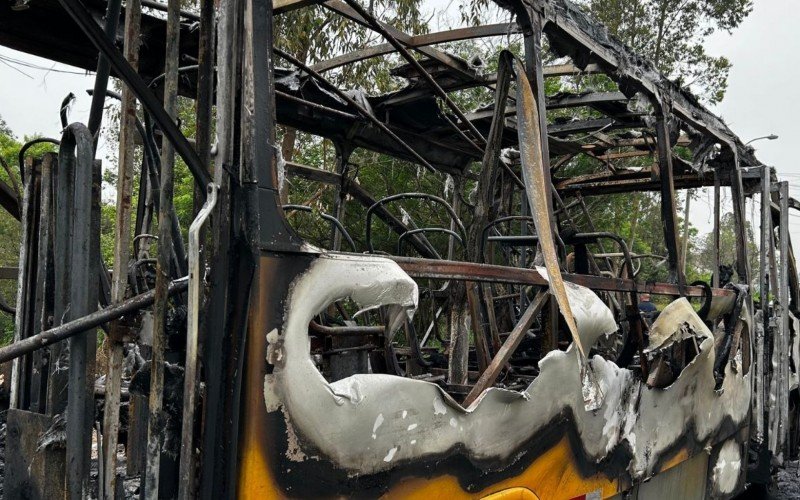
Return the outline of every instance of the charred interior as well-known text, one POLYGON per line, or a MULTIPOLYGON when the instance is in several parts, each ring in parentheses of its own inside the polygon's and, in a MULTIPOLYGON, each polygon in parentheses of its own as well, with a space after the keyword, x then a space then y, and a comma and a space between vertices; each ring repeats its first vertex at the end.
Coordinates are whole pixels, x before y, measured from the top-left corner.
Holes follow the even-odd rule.
POLYGON ((0 182, 0 204, 23 225, 19 267, 0 277, 18 280, 16 304, 0 304, 15 320, 14 343, 0 349, 0 361, 13 361, 8 445, 20 449, 19 457, 6 456, 5 495, 35 491, 34 497, 169 497, 273 495, 403 495, 406 478, 456 477, 459 494, 478 496, 527 469, 560 436, 569 436, 576 468, 606 495, 637 489, 679 461, 705 460, 701 496, 730 497, 748 482, 768 481, 770 468, 797 457, 798 345, 798 276, 788 229, 788 211, 800 209, 783 182, 721 120, 568 0, 499 0, 508 21, 412 36, 381 20, 358 0, 200 1, 200 12, 178 11, 179 2, 72 0, 0 0, 0 45, 97 72, 89 123, 72 123, 62 107, 63 136, 49 140, 58 150, 41 156, 19 151, 20 189, 0 182), (717 236, 708 280, 687 278, 678 196, 696 187, 712 190, 714 234, 727 216, 735 222, 735 260, 722 262, 717 236), (379 42, 308 65, 274 42, 276 29, 291 31, 291 17, 304 9, 318 9, 337 22, 376 33, 379 42), (101 162, 95 159, 103 106, 122 100, 114 262, 101 260, 99 217, 101 162), (634 197, 659 206, 663 244, 651 253, 636 251, 633 240, 603 228, 607 202, 634 197), (176 157, 194 179, 194 222, 182 228, 172 199, 176 157), (762 201, 759 268, 751 270, 744 205, 751 196, 762 201), (390 92, 378 92, 364 63, 378 57, 392 61, 390 92), (177 99, 193 100, 198 124, 188 138, 175 119, 177 99), (493 40, 488 54, 468 56, 457 43, 477 39, 493 40), (363 88, 339 86, 343 71, 364 71, 363 88), (410 440, 401 446, 381 432, 402 425, 410 440), (661 312, 640 310, 643 294, 662 305, 661 312), (292 146, 299 135, 311 146, 299 154, 292 146), (98 348, 108 353, 104 367, 95 363, 98 348), (109 75, 121 81, 121 96, 109 85, 109 75), (738 456, 742 470, 723 469, 738 456))

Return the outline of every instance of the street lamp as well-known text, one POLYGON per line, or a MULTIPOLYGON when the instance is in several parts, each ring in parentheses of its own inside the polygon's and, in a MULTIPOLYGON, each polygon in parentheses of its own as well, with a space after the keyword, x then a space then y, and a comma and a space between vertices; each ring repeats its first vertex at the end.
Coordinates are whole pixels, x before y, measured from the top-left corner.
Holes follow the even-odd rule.
POLYGON ((748 145, 753 142, 764 139, 771 140, 775 140, 779 138, 779 136, 774 134, 770 134, 770 135, 754 138, 744 144, 748 145))

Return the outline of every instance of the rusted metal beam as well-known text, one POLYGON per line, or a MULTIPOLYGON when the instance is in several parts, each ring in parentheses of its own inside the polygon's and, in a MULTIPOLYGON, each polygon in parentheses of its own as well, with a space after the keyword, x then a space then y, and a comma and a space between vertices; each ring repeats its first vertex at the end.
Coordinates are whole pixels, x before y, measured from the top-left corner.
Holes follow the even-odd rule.
POLYGON ((4 208, 11 216, 18 220, 21 218, 20 204, 17 195, 11 187, 1 180, 0 181, 0 207, 4 208))
MULTIPOLYGON (((123 85, 120 126, 119 155, 117 179, 116 215, 113 277, 111 288, 111 303, 117 303, 123 300, 127 290, 130 249, 133 182, 136 121, 136 100, 132 91, 123 85)), ((114 322, 111 326, 112 333, 107 339, 108 368, 105 388, 102 451, 99 460, 102 460, 100 487, 102 498, 110 500, 115 499, 117 478, 116 469, 119 426, 123 348, 119 333, 120 325, 114 322)), ((124 56, 134 69, 138 68, 140 35, 141 5, 138 0, 127 0, 126 5, 124 51, 124 56)))
POLYGON ((548 125, 547 130, 549 135, 558 136, 565 136, 573 134, 594 133, 600 131, 607 131, 623 129, 642 128, 645 126, 644 122, 638 121, 623 121, 613 118, 595 118, 597 119, 578 120, 561 124, 554 124, 548 125))
POLYGON ((339 326, 333 327, 321 325, 313 321, 309 325, 309 332, 326 336, 363 336, 382 335, 385 331, 385 326, 339 326))
POLYGON ((611 183, 625 180, 640 179, 650 179, 650 169, 643 169, 638 171, 627 170, 617 171, 613 171, 607 170, 605 171, 574 176, 565 178, 558 178, 554 179, 554 185, 556 189, 563 190, 571 186, 584 184, 590 182, 594 182, 605 181, 611 183))
MULTIPOLYGON (((482 134, 465 116, 463 112, 433 78, 399 41, 387 26, 379 22, 371 15, 355 0, 344 0, 346 4, 368 23, 369 27, 384 37, 403 57, 407 62, 413 66, 420 76, 431 88, 434 92, 472 133, 477 140, 481 143, 485 143, 485 139, 482 134)), ((332 3, 337 0, 326 2, 326 6, 332 3)), ((468 137, 464 137, 468 142, 472 142, 468 137)), ((461 133, 460 129, 456 128, 457 133, 461 133)))
POLYGON ((602 155, 594 156, 595 159, 602 161, 613 161, 613 160, 630 158, 646 156, 652 156, 654 152, 643 150, 638 151, 630 151, 614 153, 609 153, 602 155))
POLYGON ((332 91, 340 98, 357 111, 365 119, 371 122, 395 141, 413 157, 420 163, 432 172, 436 171, 425 158, 424 158, 371 113, 366 110, 350 96, 331 83, 321 75, 293 56, 278 48, 274 48, 275 53, 309 74, 332 91))
MULTIPOLYGON (((153 318, 152 349, 150 364, 150 383, 148 399, 147 442, 145 475, 143 489, 146 498, 156 498, 160 496, 161 464, 163 433, 163 416, 164 365, 166 344, 166 323, 169 306, 167 293, 169 282, 173 242, 170 219, 173 208, 175 152, 172 142, 164 141, 161 149, 160 203, 158 216, 159 233, 153 318)), ((177 120, 178 67, 179 61, 180 11, 180 0, 169 0, 167 19, 167 42, 165 51, 164 110, 170 120, 177 120)), ((196 165, 208 179, 209 175, 204 165, 196 165)), ((196 159, 196 152, 191 150, 196 159)))
POLYGON ((681 285, 685 285, 685 274, 680 267, 681 257, 681 251, 678 239, 677 212, 671 148, 666 111, 660 108, 656 121, 657 148, 658 154, 658 168, 651 171, 656 180, 660 180, 661 208, 661 216, 665 243, 667 248, 670 279, 681 285))
POLYGON ((546 302, 549 295, 546 290, 540 290, 536 295, 527 308, 487 368, 483 370, 478 380, 463 402, 463 406, 468 408, 486 389, 492 386, 510 358, 525 336, 526 333, 546 302))
MULTIPOLYGON (((92 100, 87 125, 94 138, 94 149, 96 152, 104 110, 104 101, 111 69, 108 59, 101 51, 98 56, 98 60, 94 83, 92 100)), ((121 6, 121 0, 109 0, 106 4, 106 10, 104 22, 104 33, 108 40, 114 43, 116 40, 116 34, 120 16, 121 6)))
MULTIPOLYGON (((323 5, 328 9, 356 23, 381 33, 394 50, 399 52, 405 56, 407 52, 404 46, 412 41, 411 36, 388 24, 379 21, 358 3, 338 0, 327 0, 323 5)), ((424 55, 445 65, 469 79, 479 79, 478 73, 471 69, 464 68, 459 59, 447 53, 432 47, 423 46, 413 49, 424 55)), ((415 65, 406 59, 410 64, 415 65)))
MULTIPOLYGON (((537 270, 486 264, 407 257, 387 256, 398 264, 402 269, 412 277, 433 279, 471 281, 544 286, 548 283, 537 270)), ((697 297, 705 297, 704 287, 687 285, 683 288, 671 283, 641 283, 631 279, 589 275, 583 275, 563 273, 564 280, 598 291, 647 293, 657 295, 697 297)), ((720 297, 734 297, 734 292, 726 289, 714 288, 711 296, 720 297)))
MULTIPOLYGON (((195 104, 195 121, 196 125, 195 138, 195 145, 200 162, 205 167, 210 170, 211 163, 212 121, 213 93, 215 70, 214 51, 215 27, 214 0, 200 0, 200 14, 199 18, 197 86, 197 92, 195 104)), ((196 191, 194 198, 194 211, 195 215, 201 210, 203 203, 203 194, 196 191)), ((203 186, 195 185, 195 191, 201 190, 203 186)))
MULTIPOLYGON (((618 180, 598 182, 592 182, 570 185, 559 190, 563 195, 568 196, 573 194, 579 191, 584 197, 635 192, 652 192, 661 190, 661 184, 660 180, 645 179, 625 179, 623 180, 618 180)), ((676 189, 683 189, 713 186, 713 180, 710 175, 691 174, 693 175, 678 175, 673 177, 673 184, 676 189)))
MULTIPOLYGON (((91 329, 96 328, 134 312, 138 311, 153 304, 155 291, 151 290, 122 302, 70 321, 4 347, 0 348, 0 363, 4 363, 49 346, 91 329)), ((170 283, 168 292, 170 296, 183 292, 187 289, 188 281, 184 278, 170 283)))
MULTIPOLYGON (((419 48, 437 44, 485 37, 506 35, 521 32, 515 23, 501 23, 495 24, 455 29, 440 32, 409 36, 406 42, 402 40, 405 46, 411 48, 419 48)), ((388 43, 384 43, 347 53, 310 66, 315 70, 321 73, 357 62, 395 52, 394 47, 388 43)), ((480 85, 481 78, 474 83, 480 85)), ((276 4, 272 4, 275 10, 276 4)))
POLYGON ((621 92, 592 92, 581 94, 568 94, 547 98, 547 109, 558 109, 579 107, 588 106, 612 102, 627 102, 628 98, 621 92))

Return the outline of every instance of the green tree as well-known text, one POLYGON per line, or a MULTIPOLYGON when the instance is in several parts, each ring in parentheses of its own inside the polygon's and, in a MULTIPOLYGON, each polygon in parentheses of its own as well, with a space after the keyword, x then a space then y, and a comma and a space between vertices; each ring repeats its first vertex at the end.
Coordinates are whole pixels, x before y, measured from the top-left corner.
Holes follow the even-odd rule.
MULTIPOLYGON (((20 227, 18 221, 0 207, 0 232, 3 236, 0 240, 0 267, 16 267, 18 263, 18 251, 20 235, 20 227)), ((0 116, 0 157, 11 170, 0 169, 0 181, 9 186, 14 186, 15 182, 8 175, 16 175, 14 171, 17 163, 17 154, 20 144, 4 120, 0 116)), ((14 321, 12 316, 0 311, 0 344, 4 345, 8 343, 13 336, 14 321)), ((16 298, 16 282, 9 280, 1 280, 0 285, 0 294, 6 303, 13 306, 16 298)))
MULTIPOLYGON (((0 157, 9 168, 0 168, 0 181, 14 189, 18 188, 22 190, 19 175, 18 156, 20 149, 24 143, 39 136, 25 137, 20 141, 4 120, 0 116, 0 157)), ((17 268, 19 260, 19 253, 21 234, 20 223, 4 209, 0 208, 0 234, 4 237, 0 238, 0 267, 17 268)), ((0 311, 0 345, 7 344, 13 337, 14 321, 12 316, 0 311)), ((15 307, 17 284, 16 280, 0 280, 0 293, 4 301, 10 305, 15 307)), ((32 156, 39 156, 48 151, 54 151, 54 146, 50 144, 39 144, 29 148, 27 155, 32 156)), ((21 197, 21 192, 17 194, 21 197)))
MULTIPOLYGON (((720 265, 726 265, 736 269, 737 242, 734 213, 729 212, 723 214, 720 219, 720 232, 719 259, 720 265)), ((694 261, 694 267, 702 270, 710 276, 713 271, 713 254, 714 242, 713 233, 707 233, 699 238, 697 243, 698 251, 693 255, 689 254, 690 262, 694 261)), ((752 275, 757 275, 759 267, 759 249, 756 243, 754 231, 750 222, 746 221, 745 225, 746 229, 748 259, 752 275)))
MULTIPOLYGON (((381 35, 321 6, 311 6, 276 16, 276 45, 302 62, 310 65, 337 55, 359 49, 378 40, 381 35)), ((373 58, 345 67, 329 76, 337 84, 346 88, 371 87, 363 89, 374 92, 385 92, 396 86, 390 75, 384 58, 373 58)), ((427 24, 423 21, 419 8, 420 0, 374 0, 369 3, 369 8, 378 18, 403 31, 413 34, 427 33, 427 24)), ((292 160, 297 149, 303 148, 303 144, 297 145, 297 130, 286 127, 281 140, 281 151, 285 159, 292 160)), ((279 60, 276 64, 285 65, 289 63, 279 60)))
POLYGON ((682 85, 690 88, 703 99, 711 103, 719 102, 724 98, 731 62, 723 56, 712 56, 706 52, 705 44, 709 36, 719 30, 730 32, 741 24, 753 8, 750 0, 580 0, 579 4, 586 8, 614 34, 635 51, 651 60, 659 70, 682 85))

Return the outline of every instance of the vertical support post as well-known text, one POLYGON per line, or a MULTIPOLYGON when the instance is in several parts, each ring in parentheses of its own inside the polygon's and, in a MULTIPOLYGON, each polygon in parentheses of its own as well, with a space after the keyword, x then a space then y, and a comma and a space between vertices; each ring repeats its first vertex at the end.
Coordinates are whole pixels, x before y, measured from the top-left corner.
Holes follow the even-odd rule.
POLYGON ((467 383, 468 379, 468 359, 469 343, 466 320, 468 316, 467 308, 461 305, 461 302, 466 299, 465 289, 460 289, 458 300, 453 307, 451 307, 449 324, 450 330, 450 350, 448 362, 448 372, 447 383, 452 384, 463 385, 467 383))
POLYGON ((779 445, 787 460, 789 452, 788 446, 789 420, 788 408, 789 398, 789 339, 790 335, 789 322, 789 305, 790 301, 789 284, 789 262, 790 258, 789 241, 789 211, 788 201, 789 197, 788 182, 784 181, 778 184, 779 206, 780 210, 779 223, 780 267, 779 271, 780 333, 780 344, 781 354, 779 358, 780 373, 779 386, 779 398, 781 411, 780 420, 780 432, 779 445))
MULTIPOLYGON (((53 199, 53 173, 58 161, 57 155, 53 153, 47 153, 42 157, 39 232, 37 256, 38 267, 36 291, 36 316, 34 320, 33 335, 37 334, 44 330, 48 329, 52 326, 53 306, 53 255, 52 251, 53 219, 54 204, 53 199)), ((47 409, 47 390, 49 379, 51 361, 48 356, 46 351, 40 350, 37 354, 41 363, 40 373, 41 383, 39 388, 41 392, 38 395, 39 406, 38 411, 43 414, 47 409)))
POLYGON ((736 235, 736 257, 737 255, 736 268, 740 283, 745 283, 752 287, 750 266, 747 253, 748 237, 747 239, 745 208, 745 198, 741 174, 737 157, 733 168, 730 172, 730 180, 734 220, 736 235))
MULTIPOLYGON (((134 146, 134 135, 136 131, 136 99, 129 87, 123 86, 122 94, 116 210, 114 261, 111 295, 112 304, 124 300, 127 287, 128 265, 130 258, 130 235, 132 208, 134 146)), ((111 333, 107 338, 108 366, 104 407, 103 436, 102 446, 101 489, 103 498, 114 500, 116 490, 116 462, 119 427, 123 345, 121 341, 120 324, 116 321, 110 325, 111 333)), ((128 0, 126 5, 124 51, 124 56, 134 69, 138 69, 139 45, 139 27, 141 15, 141 0, 128 0)))
POLYGON ((655 127, 657 138, 658 162, 658 176, 660 180, 661 208, 662 225, 668 254, 668 261, 671 281, 685 287, 685 276, 679 264, 682 260, 678 237, 676 200, 674 186, 671 145, 666 113, 662 104, 658 103, 659 109, 655 127))
MULTIPOLYGON (((214 181, 219 187, 216 212, 213 221, 213 247, 211 287, 205 315, 205 332, 203 350, 203 365, 207 373, 225 373, 231 326, 230 312, 233 290, 231 277, 233 273, 233 233, 232 206, 235 199, 232 192, 236 186, 227 170, 237 162, 239 133, 237 100, 239 96, 237 90, 240 78, 242 32, 241 27, 243 1, 239 0, 220 0, 217 10, 216 87, 217 153, 215 157, 214 181)), ((230 442, 222 426, 226 415, 222 403, 226 386, 224 377, 207 377, 203 420, 201 486, 202 498, 213 498, 226 491, 228 486, 225 474, 225 448, 230 442)))
POLYGON ((271 4, 252 0, 246 0, 244 13, 241 108, 250 111, 241 115, 241 177, 247 193, 247 228, 251 244, 261 248, 297 250, 300 244, 299 240, 295 239, 293 231, 288 225, 281 209, 277 168, 277 148, 275 144, 275 100, 273 66, 273 25, 271 4))
MULTIPOLYGON (((214 70, 214 35, 215 31, 214 0, 200 0, 200 16, 198 58, 196 112, 195 110, 196 123, 195 144, 200 163, 206 168, 210 168, 211 132, 211 124, 214 70)), ((194 213, 199 213, 203 203, 203 195, 200 191, 206 187, 195 184, 194 213)))
POLYGON ((687 258, 689 242, 689 218, 692 189, 687 189, 685 193, 686 198, 685 201, 682 242, 681 263, 680 267, 683 274, 685 277, 686 271, 687 258))
MULTIPOLYGON (((773 459, 777 464, 782 464, 781 445, 781 407, 783 403, 780 397, 781 393, 781 366, 783 362, 781 347, 782 345, 780 323, 781 310, 780 295, 780 285, 778 281, 779 270, 776 253, 775 222, 774 215, 780 215, 772 207, 773 191, 777 191, 777 186, 769 183, 766 201, 762 197, 762 210, 767 203, 767 230, 769 241, 768 266, 766 276, 769 284, 767 297, 762 296, 762 308, 764 315, 766 337, 765 335, 767 377, 769 392, 768 401, 766 405, 768 418, 767 431, 769 450, 773 455, 773 459)), ((764 167, 766 177, 771 177, 771 169, 764 167)))
MULTIPOLYGON (((88 129, 81 124, 72 124, 65 130, 60 144, 56 199, 57 214, 55 226, 56 236, 55 255, 69 256, 67 265, 56 266, 56 278, 54 314, 57 321, 66 322, 93 313, 97 306, 97 287, 91 286, 90 276, 97 277, 97 267, 91 260, 99 256, 99 245, 95 250, 94 233, 99 234, 99 213, 94 213, 100 208, 93 206, 93 183, 98 182, 95 196, 99 196, 99 162, 93 162, 92 137, 88 129)), ((67 490, 69 499, 80 500, 89 496, 89 469, 94 401, 94 349, 96 345, 95 329, 71 337, 68 341, 69 367, 67 378, 66 431, 67 490)), ((59 412, 61 408, 54 408, 52 412, 59 412)))
MULTIPOLYGON (((26 337, 33 335, 36 330, 37 307, 36 302, 36 296, 39 291, 38 285, 40 273, 39 261, 35 258, 39 245, 41 193, 42 179, 41 173, 42 161, 31 159, 32 168, 30 170, 33 192, 28 209, 30 214, 27 246, 28 262, 26 273, 27 282, 24 299, 23 331, 26 337)), ((24 387, 24 408, 36 412, 40 411, 40 403, 39 398, 42 380, 40 373, 36 368, 36 363, 40 353, 31 353, 23 358, 23 376, 21 387, 24 387)))
MULTIPOLYGON (((343 187, 344 183, 350 182, 348 175, 348 161, 353 148, 348 144, 343 144, 335 143, 337 161, 336 168, 341 180, 340 184, 335 186, 334 199, 334 212, 333 217, 342 222, 346 212, 346 206, 347 192, 343 187)), ((331 231, 332 250, 337 251, 341 249, 342 234, 337 228, 335 224, 332 224, 331 231)))
MULTIPOLYGON (((96 73, 89 118, 87 125, 93 136, 93 150, 96 150, 99 133, 101 127, 104 105, 110 72, 110 64, 108 58, 100 51, 98 58, 97 72, 96 73)), ((121 0, 112 0, 107 3, 104 30, 105 35, 112 43, 116 40, 116 35, 121 9, 121 0)))
POLYGON ((714 215, 713 224, 712 272, 712 281, 711 286, 715 288, 720 286, 719 278, 720 266, 720 215, 721 209, 720 205, 721 201, 721 185, 718 171, 714 169, 714 215))
MULTIPOLYGON (((29 333, 26 322, 28 305, 29 288, 31 287, 30 265, 33 260, 31 254, 31 244, 33 228, 35 187, 36 181, 31 162, 29 171, 25 178, 23 189, 21 216, 22 229, 21 236, 20 254, 18 268, 15 325, 13 342, 15 343, 27 337, 29 333)), ((28 396, 28 392, 25 382, 25 367, 28 356, 21 358, 15 358, 12 363, 12 373, 10 403, 10 409, 26 409, 28 396)))
MULTIPOLYGON (((145 479, 143 490, 144 498, 158 498, 163 430, 162 406, 163 402, 164 372, 165 326, 168 303, 167 289, 170 279, 170 264, 173 248, 172 240, 171 213, 173 209, 174 169, 174 147, 169 141, 163 140, 161 156, 161 185, 159 213, 159 235, 154 310, 154 322, 152 343, 151 374, 148 407, 148 428, 145 479)), ((174 121, 177 113, 177 97, 181 0, 169 0, 168 5, 166 36, 164 93, 164 109, 174 121)))
POLYGON ((765 430, 764 423, 764 412, 766 408, 767 374, 768 363, 767 358, 770 354, 766 344, 770 332, 769 289, 770 282, 769 277, 769 255, 772 246, 771 231, 770 184, 770 173, 768 167, 763 167, 761 178, 760 250, 759 271, 760 304, 762 315, 762 330, 758 335, 756 345, 756 357, 758 364, 756 375, 758 389, 756 409, 757 433, 763 439, 765 430))

